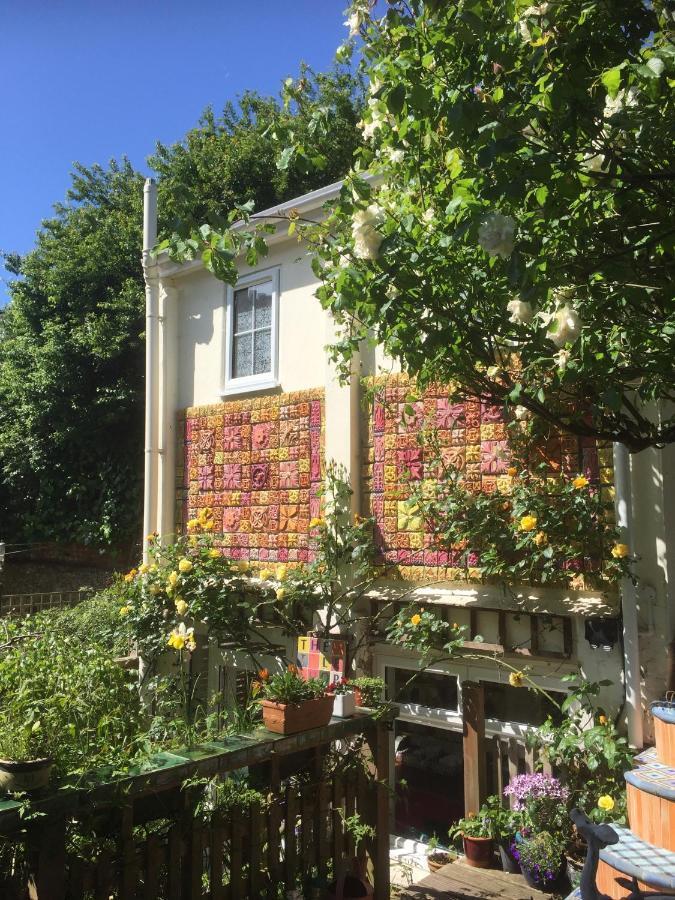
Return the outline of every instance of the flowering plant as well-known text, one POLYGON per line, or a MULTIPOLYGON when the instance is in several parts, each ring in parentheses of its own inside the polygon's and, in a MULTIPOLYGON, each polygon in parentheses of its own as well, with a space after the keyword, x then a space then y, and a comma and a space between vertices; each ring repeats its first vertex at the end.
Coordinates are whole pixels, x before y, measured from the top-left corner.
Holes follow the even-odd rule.
POLYGON ((548 831, 541 831, 528 838, 517 843, 517 859, 522 867, 530 871, 536 880, 545 884, 554 881, 558 876, 563 864, 563 853, 559 838, 548 831))
POLYGON ((285 671, 271 675, 264 669, 259 674, 260 680, 253 682, 253 693, 263 699, 282 704, 295 704, 325 696, 327 686, 323 680, 316 678, 304 679, 295 665, 289 665, 285 671))
POLYGON ((333 681, 328 684, 326 688, 327 693, 335 695, 343 695, 347 693, 351 693, 353 689, 352 683, 347 679, 343 677, 338 681, 333 681))
POLYGON ((386 630, 388 640, 411 650, 416 650, 426 655, 434 651, 441 651, 451 657, 463 644, 466 628, 455 623, 449 623, 443 619, 441 610, 426 609, 412 603, 409 607, 398 612, 396 616, 389 621, 386 630))
POLYGON ((541 773, 516 775, 503 791, 505 796, 514 798, 514 809, 525 813, 528 821, 537 832, 546 828, 552 831, 562 831, 566 825, 567 815, 566 805, 570 792, 555 777, 541 773))

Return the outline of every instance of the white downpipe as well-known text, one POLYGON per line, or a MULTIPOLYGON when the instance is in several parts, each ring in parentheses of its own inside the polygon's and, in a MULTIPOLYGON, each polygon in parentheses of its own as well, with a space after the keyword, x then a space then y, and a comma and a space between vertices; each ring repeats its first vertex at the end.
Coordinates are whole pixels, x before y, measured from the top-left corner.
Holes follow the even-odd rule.
MULTIPOLYGON (((641 697, 641 680, 638 623, 638 603, 636 585, 628 578, 623 578, 620 585, 622 608, 624 656, 624 670, 628 739, 631 746, 640 750, 643 746, 643 723, 641 697)), ((622 542, 627 544, 632 555, 634 550, 633 529, 631 469, 630 455, 625 445, 615 442, 613 447, 614 474, 616 498, 616 516, 622 542)))
POLYGON ((142 260, 145 283, 146 309, 145 427, 143 539, 143 562, 148 562, 148 548, 147 535, 154 531, 156 526, 156 508, 157 486, 156 482, 157 462, 157 377, 159 284, 157 261, 150 253, 157 241, 157 187, 154 179, 147 178, 144 187, 143 250, 142 260))

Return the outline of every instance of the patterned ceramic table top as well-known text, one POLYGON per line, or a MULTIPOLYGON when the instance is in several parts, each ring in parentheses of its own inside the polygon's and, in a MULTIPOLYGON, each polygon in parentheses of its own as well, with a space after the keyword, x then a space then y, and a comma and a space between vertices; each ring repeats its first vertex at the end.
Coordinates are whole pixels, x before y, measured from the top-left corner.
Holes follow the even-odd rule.
POLYGON ((638 838, 628 829, 612 823, 612 827, 619 837, 619 843, 605 848, 599 852, 601 860, 624 874, 634 877, 652 887, 671 890, 675 889, 675 852, 654 846, 638 838))

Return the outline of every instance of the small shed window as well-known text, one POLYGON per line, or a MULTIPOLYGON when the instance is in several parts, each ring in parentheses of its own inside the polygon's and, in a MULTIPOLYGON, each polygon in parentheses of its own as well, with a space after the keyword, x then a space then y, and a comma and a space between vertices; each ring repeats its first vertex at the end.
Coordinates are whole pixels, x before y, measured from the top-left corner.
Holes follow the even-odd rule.
POLYGON ((223 393, 230 394, 278 386, 278 301, 279 269, 274 269, 241 278, 234 289, 228 289, 227 300, 225 355, 225 375, 223 393))

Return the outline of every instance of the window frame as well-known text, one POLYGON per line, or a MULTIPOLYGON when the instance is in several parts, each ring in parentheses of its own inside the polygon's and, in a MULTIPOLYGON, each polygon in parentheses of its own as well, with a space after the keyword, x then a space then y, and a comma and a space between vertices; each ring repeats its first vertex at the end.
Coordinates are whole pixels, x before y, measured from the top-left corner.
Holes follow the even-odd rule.
POLYGON ((279 387, 278 370, 280 267, 274 267, 248 274, 239 278, 234 286, 228 285, 226 289, 225 308, 225 323, 223 365, 223 375, 220 395, 226 396, 279 387), (232 377, 232 369, 234 352, 234 303, 235 291, 260 284, 272 280, 271 323, 270 327, 271 339, 271 366, 268 372, 245 376, 232 377))

